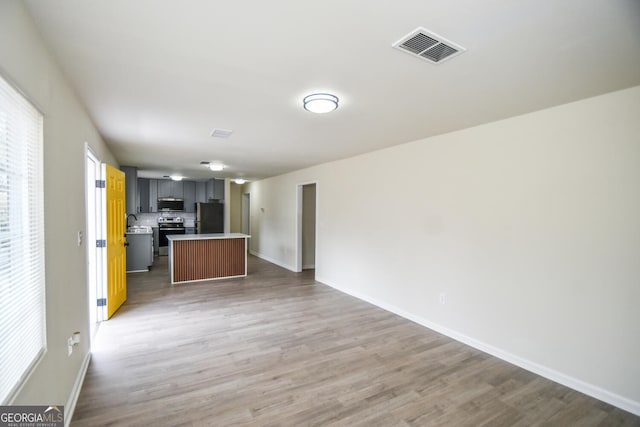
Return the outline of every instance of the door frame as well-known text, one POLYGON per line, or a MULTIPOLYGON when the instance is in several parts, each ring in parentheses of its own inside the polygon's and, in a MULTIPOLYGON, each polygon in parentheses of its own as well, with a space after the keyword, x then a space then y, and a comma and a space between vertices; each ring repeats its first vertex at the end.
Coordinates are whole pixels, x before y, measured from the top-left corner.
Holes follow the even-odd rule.
POLYGON ((303 261, 302 263, 303 253, 302 237, 303 231, 303 187, 307 185, 315 185, 316 192, 315 197, 316 225, 315 223, 316 237, 315 242, 316 261, 315 263, 317 269, 318 265, 317 258, 318 234, 317 232, 318 216, 319 185, 318 181, 314 180, 312 181, 307 181, 296 184, 296 259, 295 272, 302 272, 303 268, 303 261))
POLYGON ((85 209, 86 223, 84 240, 86 247, 87 300, 87 305, 90 336, 90 346, 97 332, 100 322, 107 319, 103 307, 98 306, 98 300, 104 297, 106 285, 104 281, 104 264, 103 253, 97 246, 96 241, 103 239, 104 232, 103 225, 103 197, 101 189, 97 187, 96 182, 102 180, 102 163, 99 157, 85 141, 85 209))

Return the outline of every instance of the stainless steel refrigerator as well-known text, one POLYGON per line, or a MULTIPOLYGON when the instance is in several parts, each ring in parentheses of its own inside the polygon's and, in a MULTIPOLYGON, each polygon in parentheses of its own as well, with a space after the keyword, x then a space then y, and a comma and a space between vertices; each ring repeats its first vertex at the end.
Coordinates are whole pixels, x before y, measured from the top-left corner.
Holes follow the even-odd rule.
POLYGON ((220 203, 200 203, 202 202, 196 204, 196 226, 198 234, 215 233, 224 233, 224 204, 220 203))

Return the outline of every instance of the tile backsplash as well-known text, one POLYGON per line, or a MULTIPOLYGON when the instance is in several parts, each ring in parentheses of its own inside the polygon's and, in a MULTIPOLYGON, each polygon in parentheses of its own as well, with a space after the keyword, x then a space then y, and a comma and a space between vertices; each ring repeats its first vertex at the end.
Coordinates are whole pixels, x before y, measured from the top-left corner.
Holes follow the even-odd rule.
POLYGON ((175 212, 171 213, 140 213, 136 214, 137 219, 133 225, 142 225, 155 227, 158 225, 157 221, 160 216, 167 216, 176 217, 178 216, 184 218, 184 227, 194 227, 195 213, 175 212))

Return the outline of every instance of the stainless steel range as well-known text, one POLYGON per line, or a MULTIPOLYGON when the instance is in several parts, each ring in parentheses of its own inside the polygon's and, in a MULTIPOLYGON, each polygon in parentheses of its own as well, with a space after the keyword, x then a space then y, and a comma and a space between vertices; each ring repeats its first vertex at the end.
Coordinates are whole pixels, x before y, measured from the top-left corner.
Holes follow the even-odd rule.
POLYGON ((164 256, 168 255, 168 242, 167 235, 176 234, 185 234, 184 221, 183 217, 158 217, 159 237, 159 255, 164 256))

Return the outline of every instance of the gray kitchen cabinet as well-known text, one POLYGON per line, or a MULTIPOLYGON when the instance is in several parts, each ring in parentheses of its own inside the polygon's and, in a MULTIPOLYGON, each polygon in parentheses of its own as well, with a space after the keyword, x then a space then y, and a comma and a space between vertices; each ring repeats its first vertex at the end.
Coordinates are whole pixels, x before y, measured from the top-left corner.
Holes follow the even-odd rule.
POLYGON ((214 191, 215 197, 213 198, 219 200, 223 201, 225 198, 225 183, 224 179, 216 179, 214 185, 214 191))
POLYGON ((196 184, 196 202, 206 202, 208 201, 207 192, 207 182, 205 181, 198 181, 194 184, 196 184))
POLYGON ((143 213, 147 213, 151 212, 150 195, 150 180, 147 178, 138 178, 137 184, 138 188, 138 212, 143 213))
POLYGON ((165 198, 174 197, 172 194, 172 183, 173 181, 166 179, 161 179, 157 180, 157 197, 160 198, 165 198))
POLYGON ((171 181, 171 191, 172 195, 169 197, 180 198, 184 198, 184 181, 171 181))
POLYGON ((224 183, 225 185, 224 179, 217 179, 213 178, 206 182, 206 193, 207 201, 212 200, 217 200, 224 201, 224 183))
POLYGON ((194 227, 185 227, 185 234, 196 234, 196 228, 194 227))
POLYGON ((126 196, 125 203, 126 203, 125 210, 127 214, 134 214, 138 212, 137 193, 137 167, 123 166, 120 168, 125 174, 125 192, 126 196))
POLYGON ((149 212, 156 212, 158 211, 157 207, 158 191, 158 180, 156 179, 150 179, 149 182, 149 200, 148 202, 150 207, 149 212))
POLYGON ((129 272, 148 271, 149 268, 153 263, 152 233, 128 233, 126 235, 128 245, 126 249, 126 271, 129 272))
POLYGON ((158 212, 157 203, 158 198, 180 198, 184 199, 185 212, 194 214, 196 201, 208 201, 206 200, 197 200, 197 183, 193 181, 183 181, 179 182, 163 179, 154 179, 140 178, 137 180, 138 194, 137 204, 138 208, 137 212, 148 213, 158 212))
POLYGON ((206 182, 206 201, 208 201, 214 198, 214 195, 215 179, 211 179, 207 181, 206 182))
POLYGON ((159 179, 158 182, 158 198, 184 198, 183 181, 175 181, 167 179, 159 179))
POLYGON ((195 213, 196 191, 196 183, 193 181, 183 181, 183 188, 184 210, 187 213, 195 213))

